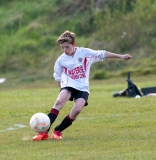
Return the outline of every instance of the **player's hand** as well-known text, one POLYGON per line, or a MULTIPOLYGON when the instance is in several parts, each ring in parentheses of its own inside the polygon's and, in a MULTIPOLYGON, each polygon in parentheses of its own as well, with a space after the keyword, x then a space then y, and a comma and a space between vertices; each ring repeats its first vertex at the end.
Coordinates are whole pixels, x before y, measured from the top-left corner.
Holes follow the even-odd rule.
POLYGON ((132 57, 132 56, 128 54, 124 54, 124 56, 123 54, 121 58, 126 60, 127 61, 131 59, 132 57))

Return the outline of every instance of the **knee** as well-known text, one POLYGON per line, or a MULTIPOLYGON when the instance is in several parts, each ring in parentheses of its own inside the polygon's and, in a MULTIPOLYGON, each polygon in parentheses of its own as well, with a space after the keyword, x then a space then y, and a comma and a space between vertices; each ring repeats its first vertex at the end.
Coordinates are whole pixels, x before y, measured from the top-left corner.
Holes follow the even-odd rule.
POLYGON ((63 106, 65 103, 63 100, 59 99, 57 99, 55 103, 55 106, 63 106))

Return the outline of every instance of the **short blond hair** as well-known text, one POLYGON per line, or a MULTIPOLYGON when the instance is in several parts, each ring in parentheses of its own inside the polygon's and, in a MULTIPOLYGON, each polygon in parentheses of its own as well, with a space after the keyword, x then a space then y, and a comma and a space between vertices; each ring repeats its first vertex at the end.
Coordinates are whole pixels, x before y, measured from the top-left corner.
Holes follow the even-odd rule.
POLYGON ((58 38, 56 43, 59 44, 61 44, 65 42, 72 44, 74 44, 75 40, 75 34, 74 33, 67 30, 68 31, 66 31, 59 36, 59 38, 58 38))

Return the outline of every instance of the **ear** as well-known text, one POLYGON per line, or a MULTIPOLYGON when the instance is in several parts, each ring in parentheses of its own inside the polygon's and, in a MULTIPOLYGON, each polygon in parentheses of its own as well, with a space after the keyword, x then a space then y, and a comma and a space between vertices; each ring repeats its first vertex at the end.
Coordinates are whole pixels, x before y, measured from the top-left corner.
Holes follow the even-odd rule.
POLYGON ((74 41, 73 46, 76 47, 76 42, 75 43, 74 41))

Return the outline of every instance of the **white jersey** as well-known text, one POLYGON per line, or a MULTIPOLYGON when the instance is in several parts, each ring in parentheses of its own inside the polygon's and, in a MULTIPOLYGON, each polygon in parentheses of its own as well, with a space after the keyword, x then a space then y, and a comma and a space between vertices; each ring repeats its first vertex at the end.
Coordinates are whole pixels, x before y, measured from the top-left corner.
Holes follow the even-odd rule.
POLYGON ((89 93, 89 77, 90 69, 91 65, 95 62, 102 61, 105 59, 105 51, 103 50, 98 51, 90 49, 89 48, 77 47, 75 54, 73 56, 69 56, 64 53, 59 57, 55 63, 54 68, 54 72, 53 77, 54 77, 56 81, 60 82, 61 88, 66 87, 71 87, 81 91, 85 91, 89 93))

